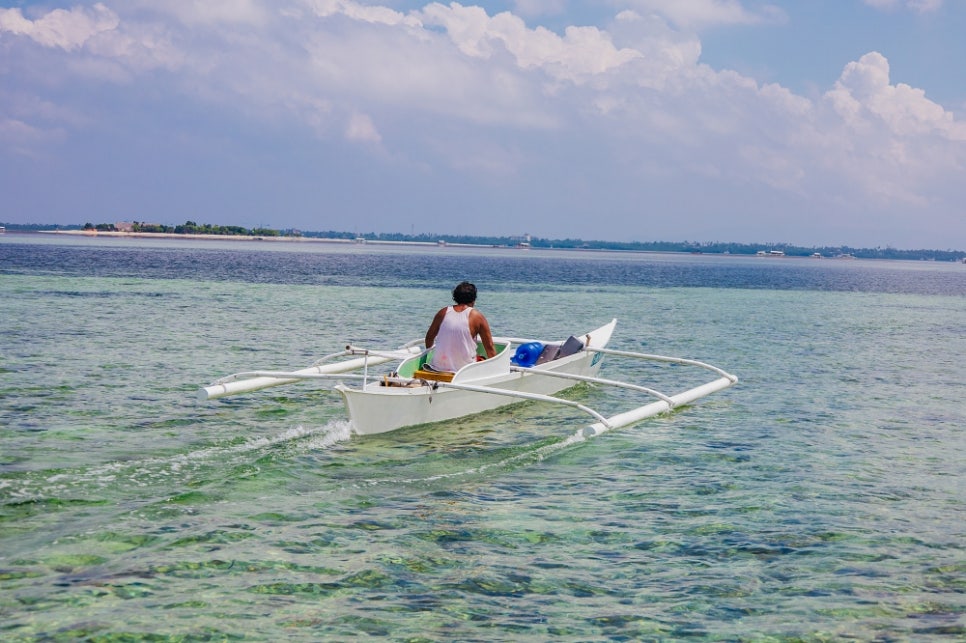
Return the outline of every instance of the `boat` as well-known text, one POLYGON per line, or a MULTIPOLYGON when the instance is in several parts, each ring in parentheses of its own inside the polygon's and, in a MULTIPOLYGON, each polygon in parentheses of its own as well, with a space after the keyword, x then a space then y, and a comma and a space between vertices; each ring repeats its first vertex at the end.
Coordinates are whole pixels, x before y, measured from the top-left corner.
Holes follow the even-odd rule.
POLYGON ((414 340, 394 350, 382 351, 347 345, 345 350, 325 356, 308 368, 292 371, 247 371, 223 377, 198 390, 198 400, 210 400, 305 380, 333 381, 331 388, 341 394, 354 432, 361 435, 379 434, 411 426, 449 421, 527 400, 568 406, 591 416, 594 422, 583 430, 583 435, 592 435, 658 415, 736 384, 737 377, 709 364, 689 359, 625 351, 607 348, 617 323, 616 319, 594 330, 556 341, 494 337, 496 356, 486 359, 482 345, 478 345, 478 359, 453 373, 431 371, 427 366, 433 349, 421 349, 422 340, 414 340), (693 366, 711 371, 716 377, 707 383, 675 394, 668 394, 640 385, 599 377, 604 357, 639 359, 693 366), (555 395, 582 382, 635 390, 656 399, 638 407, 607 417, 583 404, 555 395), (386 373, 377 368, 391 362, 396 364, 386 373))

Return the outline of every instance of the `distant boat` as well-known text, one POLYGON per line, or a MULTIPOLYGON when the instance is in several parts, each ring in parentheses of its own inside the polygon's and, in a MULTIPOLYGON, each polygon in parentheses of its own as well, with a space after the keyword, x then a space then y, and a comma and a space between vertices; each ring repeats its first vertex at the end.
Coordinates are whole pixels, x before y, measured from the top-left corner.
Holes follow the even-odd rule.
POLYGON ((817 252, 816 252, 811 255, 812 258, 816 258, 820 259, 824 257, 823 256, 821 253, 817 252))
POLYGON ((773 250, 767 251, 761 250, 756 253, 757 256, 781 257, 785 256, 785 252, 780 250, 773 250))

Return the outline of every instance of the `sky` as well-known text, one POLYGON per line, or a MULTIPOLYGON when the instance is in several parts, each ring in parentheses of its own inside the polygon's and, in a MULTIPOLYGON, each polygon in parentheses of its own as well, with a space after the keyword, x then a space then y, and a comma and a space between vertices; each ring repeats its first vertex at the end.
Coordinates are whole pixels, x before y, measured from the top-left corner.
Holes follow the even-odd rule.
POLYGON ((966 250, 966 0, 520 0, 436 3, 395 0, 184 0, 0 1, 0 222, 72 224, 136 221, 171 225, 186 222, 286 229, 443 235, 510 236, 619 241, 685 241, 966 250))

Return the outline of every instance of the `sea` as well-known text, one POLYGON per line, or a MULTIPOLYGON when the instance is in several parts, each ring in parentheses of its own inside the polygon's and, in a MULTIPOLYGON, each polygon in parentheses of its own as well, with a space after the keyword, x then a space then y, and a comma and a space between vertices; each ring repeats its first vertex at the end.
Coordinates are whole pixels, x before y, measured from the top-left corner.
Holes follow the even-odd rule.
MULTIPOLYGON (((115 238, 9 233, 0 236, 0 641, 354 641, 365 637, 398 641, 966 641, 966 265, 955 263, 297 242, 115 238), (199 401, 198 388, 241 370, 297 370, 350 345, 385 349, 419 338, 461 280, 473 281, 495 336, 562 339, 618 319, 610 348, 706 361, 739 377, 736 385, 671 412, 591 437, 582 432, 594 420, 573 408, 528 402, 464 419, 368 436, 354 435, 339 395, 319 382, 304 382, 213 401, 199 401)), ((694 368, 605 356, 600 376, 674 393, 694 385, 694 368)), ((647 393, 581 383, 565 396, 607 414, 650 403, 647 393)))

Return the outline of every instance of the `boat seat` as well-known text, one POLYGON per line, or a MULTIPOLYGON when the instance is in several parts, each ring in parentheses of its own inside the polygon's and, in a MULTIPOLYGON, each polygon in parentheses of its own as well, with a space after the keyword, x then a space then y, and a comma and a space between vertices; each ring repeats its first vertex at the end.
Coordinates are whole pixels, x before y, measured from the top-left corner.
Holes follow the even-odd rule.
POLYGON ((428 370, 419 369, 414 372, 413 378, 433 381, 450 382, 453 380, 455 373, 453 372, 432 371, 428 370))

